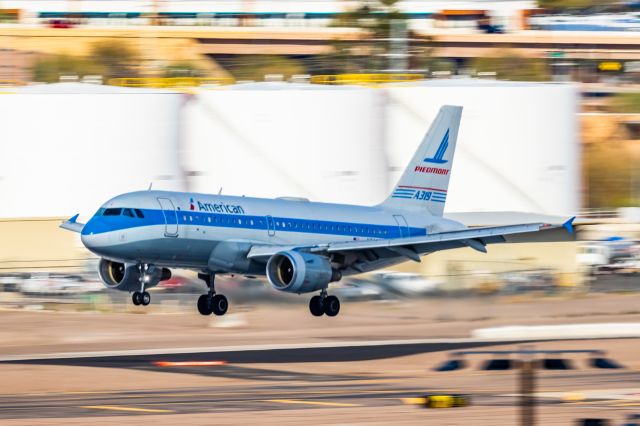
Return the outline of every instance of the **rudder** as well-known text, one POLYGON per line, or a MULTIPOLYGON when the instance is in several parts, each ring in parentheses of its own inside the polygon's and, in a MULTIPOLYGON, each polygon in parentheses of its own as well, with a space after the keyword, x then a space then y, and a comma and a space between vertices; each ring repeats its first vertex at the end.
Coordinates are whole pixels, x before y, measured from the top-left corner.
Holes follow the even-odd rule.
POLYGON ((423 210, 435 216, 442 216, 445 204, 462 111, 462 107, 445 105, 441 107, 438 114, 434 120, 409 164, 391 194, 380 206, 403 210, 423 210))

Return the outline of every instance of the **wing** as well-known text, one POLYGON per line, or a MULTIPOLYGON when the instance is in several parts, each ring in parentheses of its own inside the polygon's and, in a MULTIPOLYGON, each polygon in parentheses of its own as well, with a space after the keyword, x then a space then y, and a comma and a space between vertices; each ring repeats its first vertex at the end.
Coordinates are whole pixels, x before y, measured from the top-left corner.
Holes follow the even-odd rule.
POLYGON ((286 250, 299 250, 322 254, 331 255, 334 262, 339 263, 346 267, 350 267, 359 272, 375 269, 400 256, 420 263, 420 256, 437 251, 456 248, 469 247, 482 252, 486 252, 486 245, 497 243, 515 243, 534 242, 567 241, 572 239, 574 217, 560 225, 554 225, 542 223, 537 223, 475 228, 471 228, 416 237, 360 241, 339 242, 310 246, 281 246, 259 245, 253 246, 247 256, 252 259, 265 261, 275 253, 286 250))

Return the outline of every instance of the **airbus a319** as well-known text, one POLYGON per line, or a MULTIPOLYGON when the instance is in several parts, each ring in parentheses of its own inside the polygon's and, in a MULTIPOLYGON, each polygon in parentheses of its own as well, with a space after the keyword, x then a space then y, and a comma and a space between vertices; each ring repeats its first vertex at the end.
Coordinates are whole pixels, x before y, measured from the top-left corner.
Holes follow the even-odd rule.
POLYGON ((78 214, 65 222, 60 227, 80 233, 83 245, 101 258, 98 273, 107 288, 131 292, 134 305, 149 305, 151 298, 148 289, 171 277, 171 268, 195 269, 209 290, 197 300, 198 311, 203 315, 224 315, 228 308, 227 297, 215 292, 215 276, 219 274, 265 275, 275 290, 291 293, 317 293, 310 299, 309 310, 315 316, 336 316, 340 310, 339 298, 328 294, 329 285, 345 276, 376 270, 409 260, 419 262, 421 256, 437 251, 465 247, 485 252, 487 244, 546 240, 545 234, 572 231, 572 218, 562 224, 529 223, 504 226, 468 228, 461 223, 443 217, 462 110, 459 106, 443 106, 391 194, 380 204, 371 207, 311 202, 305 199, 291 198, 267 199, 150 190, 122 194, 104 203, 86 225, 77 222, 78 214))

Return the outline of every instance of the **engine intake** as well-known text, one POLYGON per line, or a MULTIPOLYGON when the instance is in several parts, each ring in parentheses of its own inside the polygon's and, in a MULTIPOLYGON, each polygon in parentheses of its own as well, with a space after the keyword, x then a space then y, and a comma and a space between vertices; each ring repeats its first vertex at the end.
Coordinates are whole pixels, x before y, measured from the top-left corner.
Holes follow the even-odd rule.
POLYGON ((332 268, 330 262, 325 257, 304 252, 292 251, 285 251, 274 254, 268 261, 266 271, 267 277, 273 288, 281 291, 298 294, 311 292, 325 288, 331 282, 340 280, 341 276, 340 272, 332 268))
MULTIPOLYGON (((125 291, 132 291, 139 290, 140 286, 140 272, 137 265, 117 262, 104 259, 101 259, 99 263, 98 272, 101 280, 107 288, 125 291)), ((161 281, 167 280, 171 278, 171 271, 167 268, 161 268, 152 266, 147 270, 145 282, 145 287, 150 288, 155 286, 161 281)))

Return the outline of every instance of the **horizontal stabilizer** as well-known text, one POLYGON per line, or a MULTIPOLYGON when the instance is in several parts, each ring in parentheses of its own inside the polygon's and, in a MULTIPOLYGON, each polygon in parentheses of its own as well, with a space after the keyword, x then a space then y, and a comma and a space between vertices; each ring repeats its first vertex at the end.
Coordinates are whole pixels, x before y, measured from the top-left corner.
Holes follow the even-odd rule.
POLYGON ((80 233, 84 227, 84 224, 77 222, 78 216, 79 218, 79 214, 74 215, 74 216, 60 224, 60 228, 68 230, 74 232, 80 233))

